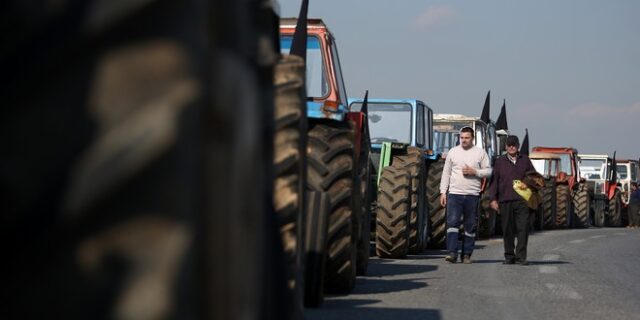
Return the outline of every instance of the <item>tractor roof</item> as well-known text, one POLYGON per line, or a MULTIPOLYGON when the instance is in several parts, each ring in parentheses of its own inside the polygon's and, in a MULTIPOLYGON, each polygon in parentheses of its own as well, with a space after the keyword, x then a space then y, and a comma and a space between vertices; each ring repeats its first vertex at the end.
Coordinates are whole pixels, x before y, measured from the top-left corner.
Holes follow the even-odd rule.
POLYGON ((478 117, 471 117, 459 114, 434 114, 433 116, 434 120, 445 121, 473 121, 480 120, 480 118, 478 117))
POLYGON ((605 160, 609 159, 609 156, 605 154, 578 154, 578 157, 582 160, 605 160))
POLYGON ((578 153, 576 148, 570 147, 545 147, 537 146, 532 148, 532 151, 537 152, 560 153, 578 153))
MULTIPOLYGON (((372 104, 379 103, 402 103, 415 104, 419 102, 420 102, 426 105, 427 104, 422 101, 417 99, 384 99, 368 98, 368 103, 372 104)), ((350 98, 348 101, 349 104, 356 103, 360 103, 364 102, 364 99, 360 98, 350 98)))
POLYGON ((628 159, 616 159, 616 163, 618 164, 625 163, 638 163, 638 160, 628 159))
MULTIPOLYGON (((307 21, 307 28, 310 29, 326 29, 327 27, 325 23, 324 23, 322 19, 315 19, 309 18, 307 21)), ((280 27, 283 28, 296 28, 297 18, 283 18, 281 19, 280 20, 280 27)))
POLYGON ((560 156, 557 156, 559 155, 554 153, 538 152, 531 152, 529 156, 530 159, 560 159, 560 156))

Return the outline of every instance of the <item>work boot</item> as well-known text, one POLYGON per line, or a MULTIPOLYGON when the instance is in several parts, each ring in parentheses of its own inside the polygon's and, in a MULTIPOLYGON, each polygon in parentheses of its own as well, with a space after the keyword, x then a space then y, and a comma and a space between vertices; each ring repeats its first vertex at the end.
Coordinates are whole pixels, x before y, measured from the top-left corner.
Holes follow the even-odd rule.
POLYGON ((449 263, 456 263, 457 258, 455 254, 451 253, 446 256, 445 257, 445 261, 449 263))
POLYGON ((472 262, 469 255, 464 255, 463 258, 463 263, 466 264, 471 264, 472 262))

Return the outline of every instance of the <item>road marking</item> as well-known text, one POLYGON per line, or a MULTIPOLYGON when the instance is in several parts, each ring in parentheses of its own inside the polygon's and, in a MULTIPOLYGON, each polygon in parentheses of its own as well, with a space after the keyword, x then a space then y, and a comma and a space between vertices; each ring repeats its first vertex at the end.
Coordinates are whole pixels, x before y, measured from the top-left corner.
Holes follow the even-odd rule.
POLYGON ((619 232, 617 233, 613 234, 615 235, 622 236, 626 236, 629 234, 625 233, 619 232))
POLYGON ((581 295, 571 287, 569 285, 555 284, 546 283, 545 285, 553 294, 558 296, 564 298, 575 300, 579 300, 583 299, 581 295))
POLYGON ((561 249, 562 247, 563 246, 558 246, 552 249, 553 251, 557 251, 561 249))
POLYGON ((594 239, 603 238, 607 236, 603 235, 594 235, 596 236, 592 236, 589 238, 594 239))
POLYGON ((573 240, 569 242, 575 244, 581 243, 587 241, 584 239, 576 239, 578 240, 573 240))
POLYGON ((547 254, 543 256, 542 260, 545 261, 555 261, 559 260, 560 256, 561 255, 555 254, 547 254))
POLYGON ((543 274, 553 274, 558 273, 559 270, 557 266, 540 266, 539 268, 539 272, 543 274))

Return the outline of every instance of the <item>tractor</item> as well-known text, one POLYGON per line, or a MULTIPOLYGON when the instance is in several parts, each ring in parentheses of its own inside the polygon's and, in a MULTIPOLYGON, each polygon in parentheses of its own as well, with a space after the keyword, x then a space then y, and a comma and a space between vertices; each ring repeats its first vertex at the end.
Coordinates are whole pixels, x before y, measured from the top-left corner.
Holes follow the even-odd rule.
POLYGON ((598 227, 610 226, 611 227, 619 227, 623 225, 622 208, 623 203, 622 196, 622 191, 617 182, 617 167, 614 154, 614 159, 607 155, 585 154, 579 154, 581 171, 584 167, 584 171, 589 173, 585 174, 586 184, 592 200, 590 205, 593 209, 593 224, 598 227))
MULTIPOLYGON (((428 204, 426 200, 426 178, 428 164, 436 159, 432 150, 432 126, 433 112, 424 102, 414 99, 372 99, 367 102, 371 149, 371 169, 374 174, 369 182, 377 197, 374 203, 371 217, 376 223, 371 232, 375 237, 377 255, 386 258, 400 258, 408 254, 417 254, 424 250, 428 241, 428 204)), ((354 98, 350 102, 351 110, 361 110, 364 101, 354 98)))
POLYGON ((578 163, 578 152, 575 148, 569 147, 545 147, 537 146, 531 149, 534 152, 540 152, 557 154, 560 158, 560 165, 556 180, 556 207, 555 228, 589 227, 590 222, 589 215, 591 204, 591 196, 588 191, 584 180, 580 175, 580 169, 578 163))
MULTIPOLYGON (((307 144, 305 159, 307 163, 306 184, 312 191, 326 193, 329 198, 330 207, 327 214, 329 218, 325 275, 325 291, 336 293, 349 293, 354 286, 356 274, 365 274, 369 256, 369 219, 368 206, 370 191, 367 184, 359 181, 368 181, 368 172, 369 155, 368 143, 364 143, 366 136, 366 115, 362 112, 350 112, 347 108, 347 95, 344 82, 335 38, 323 21, 319 19, 308 19, 306 31, 306 110, 307 126, 305 135, 307 144)), ((294 44, 294 35, 297 19, 281 19, 280 28, 280 44, 282 53, 288 53, 294 44)))
POLYGON ((552 229, 556 226, 556 210, 557 206, 556 193, 556 183, 561 165, 560 163, 561 159, 558 154, 541 152, 533 152, 528 156, 537 172, 541 174, 544 178, 545 186, 539 190, 542 201, 537 209, 534 213, 534 217, 531 222, 535 230, 552 229))
POLYGON ((617 166, 618 180, 621 185, 622 196, 623 210, 623 223, 624 225, 628 224, 626 211, 628 210, 630 192, 631 188, 631 181, 638 182, 639 171, 638 160, 617 160, 617 166))

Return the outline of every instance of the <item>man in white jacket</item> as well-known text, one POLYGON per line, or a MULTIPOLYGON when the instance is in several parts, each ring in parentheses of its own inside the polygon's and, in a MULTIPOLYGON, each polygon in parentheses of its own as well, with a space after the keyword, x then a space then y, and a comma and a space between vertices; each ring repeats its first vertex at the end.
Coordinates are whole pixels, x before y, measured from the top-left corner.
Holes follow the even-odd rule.
POLYGON ((464 223, 464 246, 462 250, 463 255, 462 259, 463 263, 470 263, 475 243, 475 234, 477 227, 476 221, 479 197, 481 189, 482 179, 490 177, 492 173, 489 157, 485 151, 479 147, 473 145, 474 131, 471 127, 463 127, 460 131, 460 145, 453 148, 448 152, 443 170, 440 187, 440 201, 442 206, 446 207, 447 217, 447 230, 446 243, 448 254, 444 259, 450 263, 456 263, 458 255, 459 224, 464 223))

